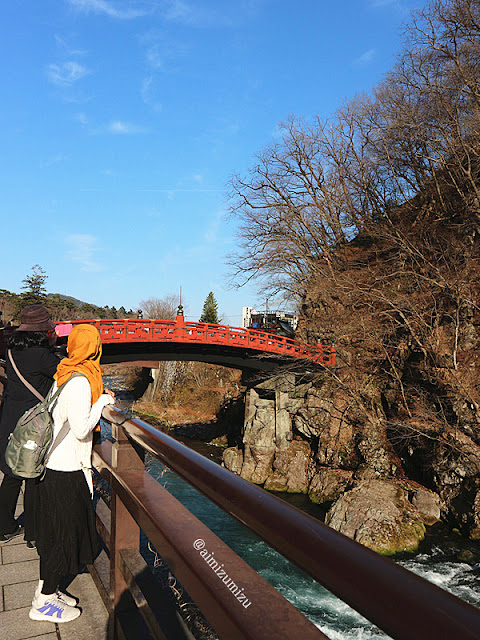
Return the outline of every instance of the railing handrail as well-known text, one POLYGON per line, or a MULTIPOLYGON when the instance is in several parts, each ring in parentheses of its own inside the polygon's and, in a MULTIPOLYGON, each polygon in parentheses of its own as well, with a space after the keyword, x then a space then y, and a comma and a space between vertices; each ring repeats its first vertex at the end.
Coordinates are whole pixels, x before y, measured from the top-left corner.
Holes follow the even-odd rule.
POLYGON ((480 638, 480 610, 466 602, 350 539, 206 458, 141 420, 129 418, 119 410, 110 406, 104 410, 106 419, 115 424, 121 424, 131 438, 220 507, 254 532, 280 553, 392 637, 399 640, 423 640, 428 637, 461 640, 474 640, 480 638))
MULTIPOLYGON (((93 461, 96 468, 112 487, 110 525, 99 528, 110 554, 110 587, 108 591, 108 605, 114 619, 112 628, 118 629, 117 624, 124 600, 125 589, 121 578, 128 579, 122 566, 129 555, 135 563, 138 527, 142 529, 163 560, 222 638, 229 640, 289 640, 297 637, 307 640, 329 640, 320 630, 172 495, 145 471, 132 446, 128 443, 122 427, 111 427, 121 439, 113 443, 105 441, 93 449, 93 461)), ((136 590, 135 599, 146 621, 153 618, 146 614, 145 600, 136 590)), ((178 639, 178 635, 171 629, 171 633, 152 633, 157 640, 178 639)), ((151 611, 160 623, 165 621, 165 609, 151 611)), ((97 567, 92 567, 93 574, 97 573, 96 582, 102 592, 97 567)), ((129 590, 133 587, 127 583, 129 590)))

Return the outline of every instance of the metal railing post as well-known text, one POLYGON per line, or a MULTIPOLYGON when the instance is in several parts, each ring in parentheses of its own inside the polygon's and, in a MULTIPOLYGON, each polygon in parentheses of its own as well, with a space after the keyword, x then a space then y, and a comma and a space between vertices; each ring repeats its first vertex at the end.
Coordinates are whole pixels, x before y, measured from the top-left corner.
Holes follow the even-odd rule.
MULTIPOLYGON (((136 521, 130 514, 117 494, 114 483, 111 487, 111 518, 110 541, 110 587, 111 619, 110 630, 114 632, 112 637, 117 638, 117 618, 119 614, 132 608, 132 603, 128 595, 128 587, 122 575, 120 568, 120 551, 126 549, 139 549, 140 541, 140 529, 136 521)), ((112 465, 117 471, 136 470, 144 470, 144 462, 128 439, 122 426, 112 424, 112 435, 115 441, 112 448, 112 465)))

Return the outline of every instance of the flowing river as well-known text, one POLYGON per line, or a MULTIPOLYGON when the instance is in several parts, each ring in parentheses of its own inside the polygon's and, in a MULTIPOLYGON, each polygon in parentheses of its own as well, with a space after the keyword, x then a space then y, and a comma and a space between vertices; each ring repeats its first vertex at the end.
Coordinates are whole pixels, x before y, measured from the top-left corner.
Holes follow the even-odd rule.
MULTIPOLYGON (((389 637, 284 558, 246 528, 224 512, 153 457, 146 455, 146 469, 184 505, 276 589, 325 633, 332 640, 375 640, 389 637)), ((472 564, 480 558, 478 543, 472 543, 439 527, 429 531, 418 553, 396 557, 395 561, 446 590, 471 603, 480 607, 480 564, 472 564)), ((321 509, 302 496, 276 494, 313 516, 322 517, 321 509)), ((183 440, 185 444, 216 461, 221 457, 221 448, 183 440)), ((109 386, 118 392, 121 388, 115 388, 117 380, 112 378, 109 386)))

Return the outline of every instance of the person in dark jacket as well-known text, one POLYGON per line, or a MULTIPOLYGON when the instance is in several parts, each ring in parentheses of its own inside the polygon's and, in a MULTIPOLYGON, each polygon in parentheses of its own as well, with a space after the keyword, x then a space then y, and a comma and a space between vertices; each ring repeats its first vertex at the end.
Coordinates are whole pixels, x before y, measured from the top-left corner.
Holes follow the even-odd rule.
POLYGON ((15 510, 23 479, 14 475, 5 461, 5 451, 9 438, 22 414, 39 402, 38 398, 28 389, 18 376, 8 355, 9 350, 17 368, 21 374, 44 398, 53 384, 53 378, 60 360, 52 351, 55 338, 55 325, 42 305, 30 305, 22 310, 20 317, 20 325, 7 341, 6 364, 7 384, 3 397, 0 421, 0 470, 5 474, 0 487, 0 543, 4 543, 24 533, 28 546, 33 547, 35 538, 33 501, 35 495, 36 479, 25 480, 24 511, 24 520, 25 528, 19 525, 15 518, 15 510))

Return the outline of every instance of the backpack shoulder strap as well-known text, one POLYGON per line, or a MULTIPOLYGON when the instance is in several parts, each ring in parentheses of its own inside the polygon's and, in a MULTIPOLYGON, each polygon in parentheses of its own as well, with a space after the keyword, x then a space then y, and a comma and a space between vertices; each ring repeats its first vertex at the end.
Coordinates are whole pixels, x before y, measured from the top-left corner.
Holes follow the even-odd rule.
POLYGON ((46 398, 49 411, 52 411, 52 406, 55 401, 63 388, 72 378, 81 376, 86 377, 85 375, 79 372, 73 372, 71 376, 61 385, 57 388, 53 395, 50 395, 52 391, 54 385, 53 384, 46 398))
MULTIPOLYGON (((64 423, 56 437, 55 437, 49 450, 45 457, 44 461, 45 467, 54 450, 60 445, 67 435, 70 428, 68 423, 64 423)), ((74 372, 67 381, 57 388, 55 393, 49 402, 49 405, 53 403, 67 382, 74 377, 82 376, 86 377, 83 373, 78 372, 74 372)))
POLYGON ((13 367, 17 375, 23 384, 42 402, 46 399, 25 379, 20 372, 14 360, 10 348, 8 351, 8 356, 13 367))

